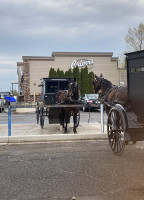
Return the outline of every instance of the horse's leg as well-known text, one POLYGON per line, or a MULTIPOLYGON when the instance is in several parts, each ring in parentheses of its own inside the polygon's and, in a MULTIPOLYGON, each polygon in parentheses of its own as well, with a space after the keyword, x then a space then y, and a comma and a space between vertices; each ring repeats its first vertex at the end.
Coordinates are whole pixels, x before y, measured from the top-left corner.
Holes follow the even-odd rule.
POLYGON ((59 111, 59 117, 60 127, 60 131, 63 123, 62 122, 62 109, 60 107, 58 111, 59 111))
POLYGON ((61 129, 64 130, 64 126, 65 116, 65 112, 63 108, 60 108, 59 116, 60 126, 60 131, 61 129))
POLYGON ((75 133, 77 133, 76 129, 77 117, 77 110, 73 109, 73 120, 74 124, 73 131, 75 133))
POLYGON ((61 126, 62 124, 62 116, 61 109, 59 109, 59 122, 61 126))
POLYGON ((62 107, 62 126, 64 129, 65 119, 65 111, 62 107))
POLYGON ((69 112, 70 111, 66 110, 65 115, 65 133, 67 133, 67 126, 69 118, 69 112))

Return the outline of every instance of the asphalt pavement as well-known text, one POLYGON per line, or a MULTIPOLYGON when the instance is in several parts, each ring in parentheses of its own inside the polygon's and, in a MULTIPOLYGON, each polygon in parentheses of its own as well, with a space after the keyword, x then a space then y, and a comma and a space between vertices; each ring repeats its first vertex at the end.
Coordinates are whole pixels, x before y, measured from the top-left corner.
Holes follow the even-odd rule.
POLYGON ((14 144, 6 145, 0 145, 0 176, 1 180, 0 185, 0 199, 3 200, 72 200, 72 196, 77 200, 144 200, 144 169, 143 165, 144 161, 144 142, 139 142, 134 145, 132 144, 125 147, 125 150, 121 156, 116 156, 112 151, 109 145, 108 141, 92 141, 63 142, 35 143, 14 144))

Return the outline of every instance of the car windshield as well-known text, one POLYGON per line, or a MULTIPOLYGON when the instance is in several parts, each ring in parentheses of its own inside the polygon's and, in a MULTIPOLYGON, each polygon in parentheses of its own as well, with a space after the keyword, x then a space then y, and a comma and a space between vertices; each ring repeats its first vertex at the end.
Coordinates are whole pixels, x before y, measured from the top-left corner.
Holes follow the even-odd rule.
POLYGON ((98 94, 88 94, 86 95, 88 99, 98 99, 98 94))

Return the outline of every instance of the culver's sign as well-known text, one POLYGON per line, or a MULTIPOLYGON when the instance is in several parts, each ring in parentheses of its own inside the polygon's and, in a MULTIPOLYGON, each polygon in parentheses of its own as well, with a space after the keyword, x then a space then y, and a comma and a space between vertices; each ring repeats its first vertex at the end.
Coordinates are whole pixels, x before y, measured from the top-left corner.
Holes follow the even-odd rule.
POLYGON ((77 66, 79 67, 80 70, 81 68, 87 66, 88 68, 92 68, 92 67, 94 63, 93 59, 76 59, 78 60, 74 60, 71 65, 71 69, 72 69, 77 66))

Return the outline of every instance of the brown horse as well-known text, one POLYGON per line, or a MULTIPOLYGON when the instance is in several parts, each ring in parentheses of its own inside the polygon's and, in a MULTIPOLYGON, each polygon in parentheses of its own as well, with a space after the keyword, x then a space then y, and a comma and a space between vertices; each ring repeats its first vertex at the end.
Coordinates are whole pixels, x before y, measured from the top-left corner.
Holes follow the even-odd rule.
POLYGON ((69 90, 63 90, 59 91, 58 95, 57 96, 57 102, 60 104, 67 104, 67 106, 59 108, 59 111, 60 125, 62 125, 65 134, 67 131, 67 124, 69 123, 71 115, 73 115, 73 120, 74 124, 73 131, 74 133, 78 132, 76 131, 77 125, 77 115, 79 111, 79 108, 77 107, 68 107, 68 103, 69 104, 75 104, 78 100, 79 102, 80 97, 80 93, 78 87, 78 85, 75 78, 70 82, 68 89, 69 90))
POLYGON ((119 87, 114 85, 108 80, 103 78, 102 75, 99 77, 95 75, 95 79, 93 83, 94 91, 96 93, 100 92, 99 93, 99 96, 102 101, 103 101, 106 108, 106 112, 108 115, 109 110, 107 106, 106 107, 107 103, 111 104, 116 103, 118 103, 124 106, 124 108, 127 104, 128 103, 127 98, 127 87, 125 86, 119 86, 119 87))
POLYGON ((56 99, 57 97, 57 103, 60 104, 66 103, 67 101, 71 101, 72 100, 71 96, 72 98, 72 91, 70 90, 60 90, 58 93, 56 99))

